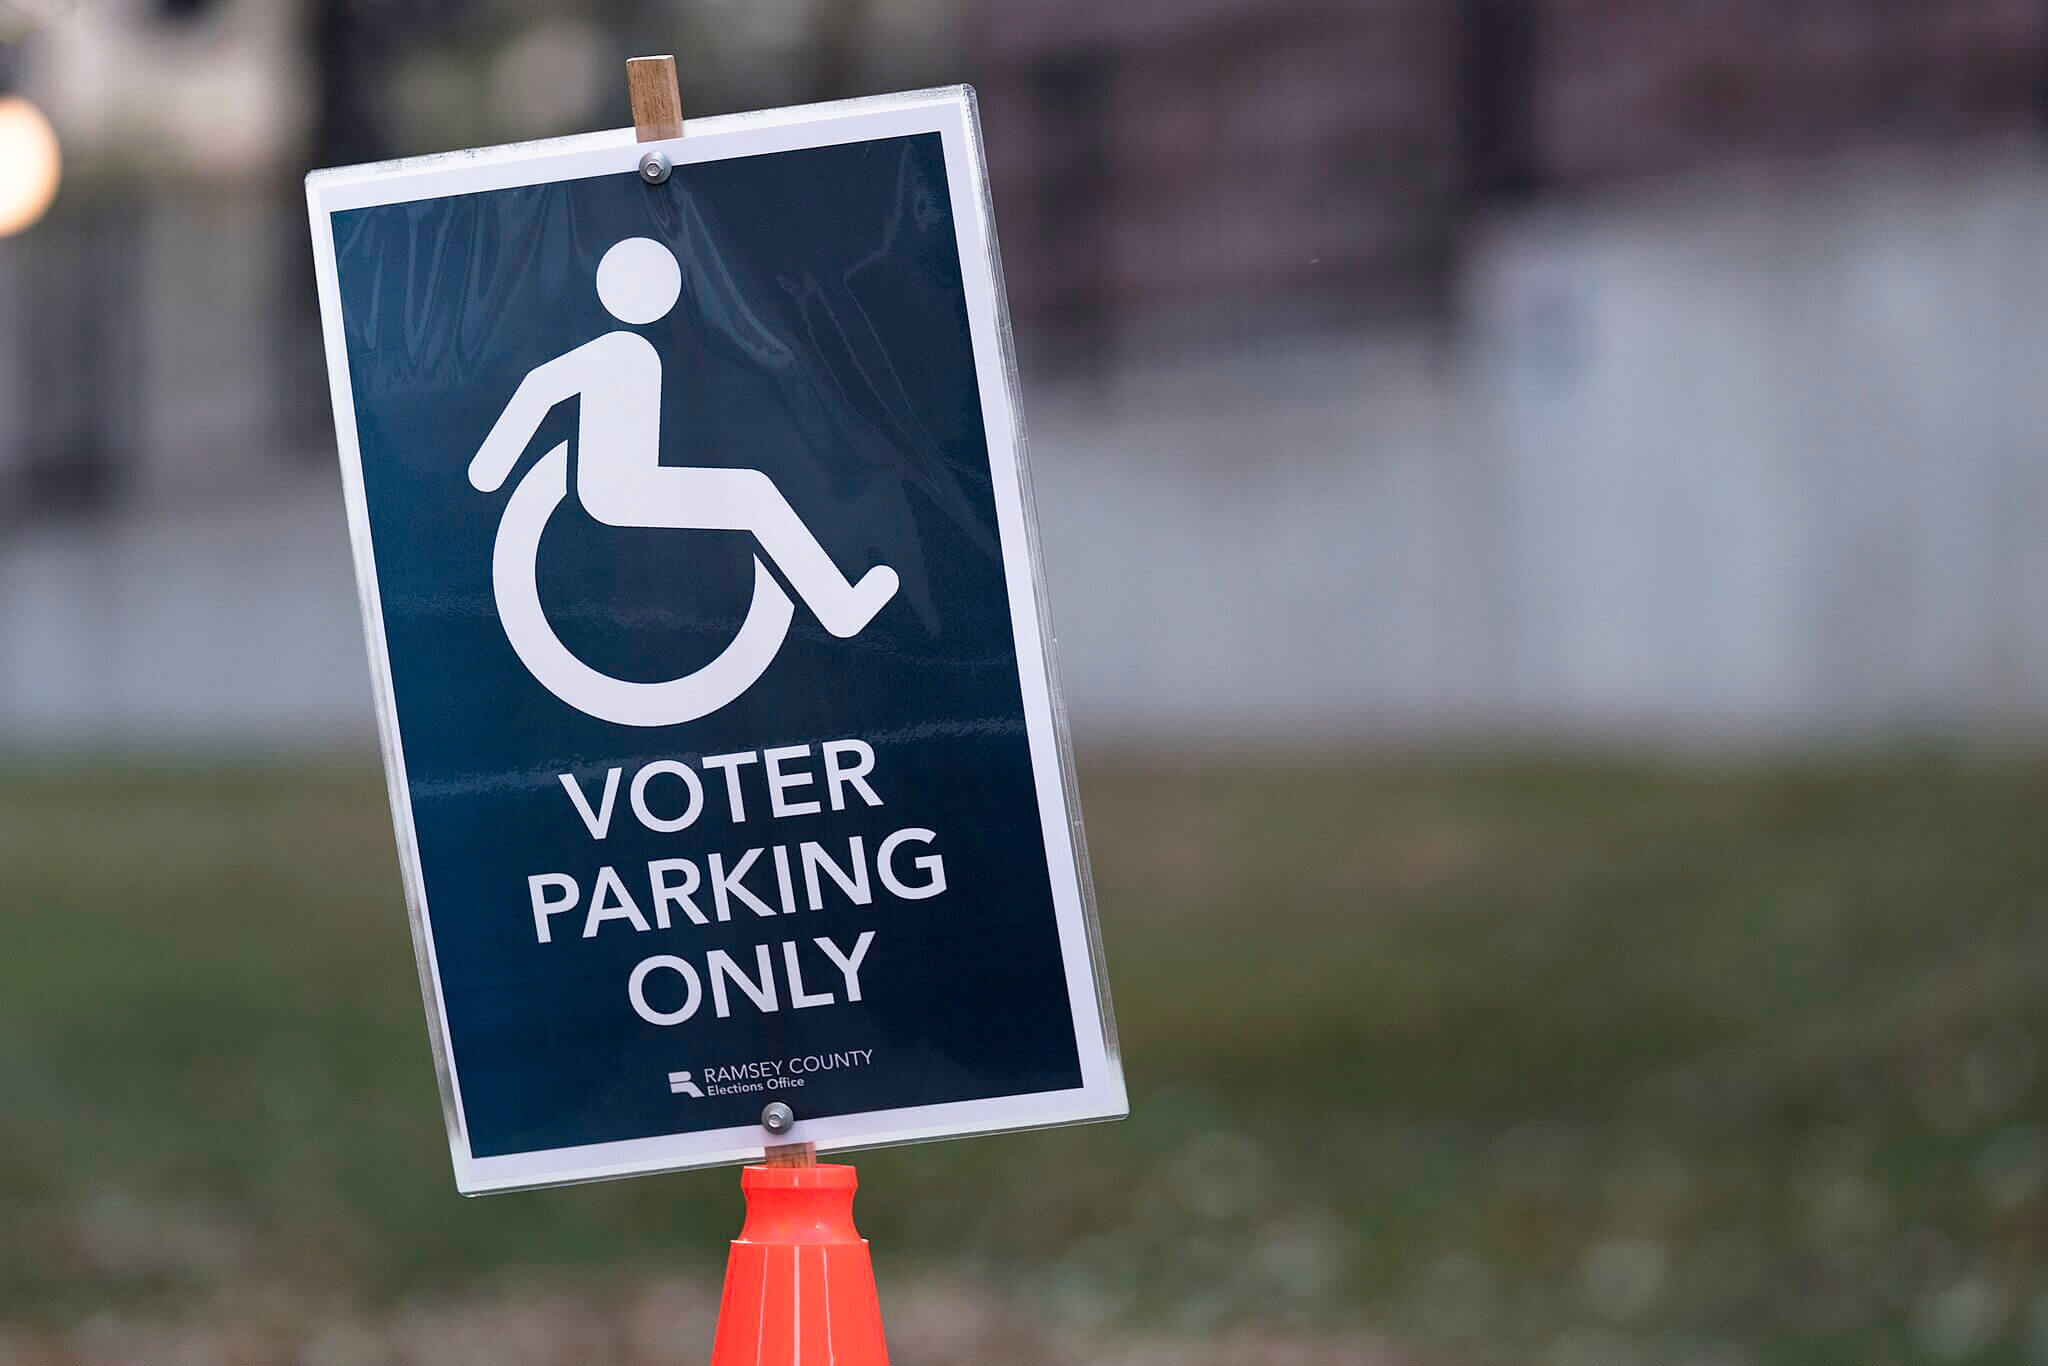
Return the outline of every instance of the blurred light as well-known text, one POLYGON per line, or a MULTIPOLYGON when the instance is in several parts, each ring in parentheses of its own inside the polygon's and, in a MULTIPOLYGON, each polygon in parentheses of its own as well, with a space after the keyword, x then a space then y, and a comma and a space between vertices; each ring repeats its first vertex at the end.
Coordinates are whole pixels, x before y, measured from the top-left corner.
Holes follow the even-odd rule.
POLYGON ((42 218, 56 195, 61 171, 61 154, 54 130, 40 111, 22 96, 0 96, 0 238, 24 230, 42 218))

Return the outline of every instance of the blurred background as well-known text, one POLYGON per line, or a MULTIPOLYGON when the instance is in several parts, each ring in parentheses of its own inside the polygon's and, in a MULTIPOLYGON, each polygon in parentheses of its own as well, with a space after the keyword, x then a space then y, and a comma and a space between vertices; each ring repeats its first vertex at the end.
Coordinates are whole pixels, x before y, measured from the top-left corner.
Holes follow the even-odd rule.
POLYGON ((1041 523, 1135 1114, 1127 1123, 867 1155, 861 1200, 899 1363, 1844 1363, 2048 1361, 2048 485, 2048 0, 549 0, 0 0, 0 1363, 702 1361, 739 1194, 729 1172, 463 1202, 452 1194, 377 761, 298 182, 308 168, 626 124, 624 56, 676 51, 688 115, 971 80, 979 90, 1018 336, 1041 523))

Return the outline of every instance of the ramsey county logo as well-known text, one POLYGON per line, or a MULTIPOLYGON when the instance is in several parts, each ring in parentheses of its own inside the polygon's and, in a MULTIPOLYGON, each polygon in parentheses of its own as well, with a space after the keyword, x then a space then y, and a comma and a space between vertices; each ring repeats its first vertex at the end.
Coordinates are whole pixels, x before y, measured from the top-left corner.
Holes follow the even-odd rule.
POLYGON ((873 1049, 851 1049, 840 1051, 703 1067, 703 1086, 698 1086, 692 1071, 674 1071, 667 1074, 671 1093, 699 1098, 801 1088, 812 1074, 866 1067, 873 1063, 873 1049))
MULTIPOLYGON (((469 482, 487 494, 503 486, 543 418, 558 402, 578 397, 576 494, 590 516, 612 527, 749 531, 828 632, 842 639, 857 635, 894 596, 900 581, 890 566, 875 565, 856 583, 848 581, 769 476, 759 470, 663 466, 659 459, 661 358, 646 337, 622 327, 578 346, 527 373, 467 468, 469 482)), ((793 602, 757 553, 752 600, 741 628, 717 657, 683 677, 657 682, 628 681, 602 673, 580 659, 558 639, 540 603, 535 569, 543 531, 568 492, 569 442, 552 447, 519 481, 507 503, 493 550, 493 587, 501 623, 516 654, 538 682, 571 707, 615 724, 648 727, 675 725, 709 715, 740 697, 772 664, 793 618, 793 602)), ((595 280, 600 302, 620 322, 646 326, 668 315, 681 293, 681 270, 671 251, 653 239, 635 236, 613 245, 600 261, 595 280)))

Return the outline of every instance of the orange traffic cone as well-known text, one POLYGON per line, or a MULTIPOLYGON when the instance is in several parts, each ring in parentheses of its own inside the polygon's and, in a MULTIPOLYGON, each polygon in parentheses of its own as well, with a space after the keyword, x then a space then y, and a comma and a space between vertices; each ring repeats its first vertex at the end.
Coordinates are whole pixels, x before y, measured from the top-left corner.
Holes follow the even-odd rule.
POLYGON ((742 1232, 732 1245, 710 1366, 887 1366, 888 1360, 868 1245, 855 1229, 851 1209, 857 1182, 855 1168, 841 1163, 804 1167, 748 1166, 741 1176, 748 1210, 742 1232))

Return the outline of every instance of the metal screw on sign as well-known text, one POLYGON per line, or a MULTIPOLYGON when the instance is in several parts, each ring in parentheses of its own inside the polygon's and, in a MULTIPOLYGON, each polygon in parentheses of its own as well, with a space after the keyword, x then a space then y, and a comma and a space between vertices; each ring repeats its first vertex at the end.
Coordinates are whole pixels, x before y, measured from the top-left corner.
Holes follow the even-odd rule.
POLYGON ((650 185, 663 183, 669 178, 672 168, 669 158, 659 152, 648 152, 639 162, 639 173, 642 179, 650 185))
POLYGON ((762 1126, 771 1133, 778 1135, 789 1132, 794 1122, 794 1112, 788 1104, 779 1101, 768 1104, 762 1112, 761 1121, 762 1126))

